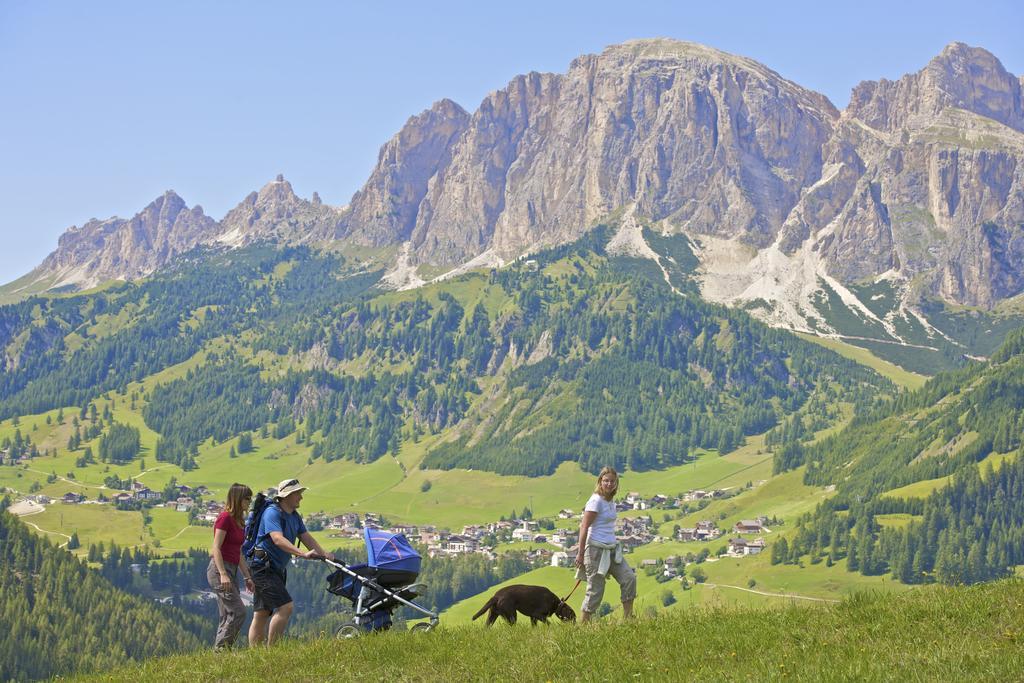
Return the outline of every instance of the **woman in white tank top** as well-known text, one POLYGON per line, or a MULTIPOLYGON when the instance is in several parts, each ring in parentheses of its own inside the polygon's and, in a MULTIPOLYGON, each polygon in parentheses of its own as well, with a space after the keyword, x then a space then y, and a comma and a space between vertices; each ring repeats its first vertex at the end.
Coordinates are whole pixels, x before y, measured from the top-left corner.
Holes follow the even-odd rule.
POLYGON ((604 592, 606 576, 610 574, 619 582, 624 618, 630 618, 636 593, 636 575, 623 558, 621 544, 617 542, 614 534, 616 515, 614 499, 618 489, 618 474, 613 467, 604 467, 599 474, 595 491, 585 505, 579 532, 579 549, 576 559, 577 577, 587 579, 587 588, 581 609, 581 622, 589 621, 600 605, 604 592))

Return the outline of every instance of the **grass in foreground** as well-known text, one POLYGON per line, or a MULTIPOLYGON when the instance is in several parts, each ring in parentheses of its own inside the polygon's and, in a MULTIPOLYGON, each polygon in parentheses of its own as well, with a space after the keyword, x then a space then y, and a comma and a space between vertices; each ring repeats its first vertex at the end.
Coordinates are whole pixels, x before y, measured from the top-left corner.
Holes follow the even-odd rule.
POLYGON ((427 635, 398 632, 347 641, 327 639, 285 642, 273 650, 240 651, 220 656, 209 652, 152 660, 140 666, 122 668, 88 680, 272 680, 284 677, 293 680, 377 680, 400 681, 466 680, 563 681, 574 680, 936 680, 1021 680, 1024 676, 1024 632, 1020 619, 1024 606, 1024 581, 1012 580, 968 588, 926 588, 895 596, 861 594, 831 607, 794 607, 778 610, 702 610, 620 623, 611 619, 586 628, 563 625, 533 628, 523 624, 486 629, 479 625, 441 629, 427 635))

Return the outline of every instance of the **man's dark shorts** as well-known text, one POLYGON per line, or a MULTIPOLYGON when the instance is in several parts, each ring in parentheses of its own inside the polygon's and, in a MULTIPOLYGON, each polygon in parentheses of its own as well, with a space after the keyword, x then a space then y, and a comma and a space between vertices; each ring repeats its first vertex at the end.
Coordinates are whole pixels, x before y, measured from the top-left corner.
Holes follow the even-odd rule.
POLYGON ((292 598, 286 588, 286 574, 274 568, 272 563, 268 562, 260 566, 254 567, 251 571, 255 590, 254 589, 253 611, 267 611, 272 612, 285 605, 292 602, 292 598))

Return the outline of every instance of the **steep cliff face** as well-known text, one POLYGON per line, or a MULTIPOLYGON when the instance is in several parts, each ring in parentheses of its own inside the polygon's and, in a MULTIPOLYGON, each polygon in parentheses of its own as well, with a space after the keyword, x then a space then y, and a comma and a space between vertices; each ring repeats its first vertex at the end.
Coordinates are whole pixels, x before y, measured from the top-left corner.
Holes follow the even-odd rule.
POLYGON ((863 83, 857 87, 832 144, 848 144, 866 167, 857 187, 873 187, 871 202, 864 193, 852 194, 840 212, 836 243, 844 248, 828 252, 832 273, 850 279, 880 274, 894 267, 906 281, 924 274, 932 293, 954 303, 987 307, 1024 289, 1024 233, 1024 110, 1020 80, 1006 71, 995 57, 985 51, 954 42, 922 70, 894 82, 863 83))
POLYGON ((54 286, 75 285, 81 287, 92 286, 109 279, 131 279, 145 276, 174 257, 214 238, 220 230, 219 223, 204 214, 200 205, 189 209, 182 198, 169 190, 129 220, 113 218, 104 221, 92 220, 80 227, 72 227, 60 237, 57 249, 46 258, 36 271, 57 277, 54 286))
MULTIPOLYGON (((783 222, 774 243, 740 262, 725 254, 726 245, 709 243, 703 253, 702 273, 705 296, 729 303, 765 301, 770 306, 759 313, 777 324, 800 328, 817 316, 815 302, 824 283, 867 323, 883 325, 894 337, 899 317, 921 316, 913 310, 925 295, 953 303, 990 308, 1024 290, 1024 139, 1020 79, 1012 75, 987 51, 953 43, 919 72, 894 81, 860 83, 821 150, 823 165, 819 179, 803 188, 799 199, 783 222), (899 300, 882 321, 851 290, 885 279, 899 291, 899 300)), ((691 234, 706 242, 712 231, 698 230, 691 234)), ((817 320, 811 327, 828 330, 825 320, 817 320)))
POLYGON ((460 106, 450 100, 441 100, 424 112, 409 119, 401 131, 382 147, 374 171, 361 190, 357 192, 350 203, 350 210, 343 220, 342 233, 363 244, 377 246, 408 240, 414 228, 421 203, 428 190, 428 184, 440 168, 449 163, 452 143, 466 130, 470 117, 460 106))
POLYGON ((416 261, 459 263, 489 248, 508 258, 534 247, 572 240, 604 216, 633 203, 639 214, 693 231, 735 237, 760 246, 770 243, 804 187, 814 182, 821 174, 821 149, 838 114, 826 98, 796 86, 760 64, 694 44, 666 40, 634 41, 574 61, 566 75, 528 73, 486 98, 452 146, 449 161, 430 180, 411 236, 416 261))
POLYGON ((949 108, 970 111, 1003 124, 1018 131, 1024 131, 1024 102, 1021 95, 1021 79, 1007 72, 997 58, 986 50, 957 42, 949 45, 920 72, 906 75, 896 82, 886 80, 863 82, 854 89, 848 109, 849 113, 877 130, 892 132, 927 128, 949 108))
POLYGON ((273 181, 268 183, 257 192, 252 192, 221 220, 222 232, 216 240, 220 243, 237 246, 263 241, 289 244, 319 242, 336 239, 339 223, 343 214, 339 209, 323 204, 315 192, 312 201, 299 198, 294 192, 290 183, 280 175, 273 181))
MULTIPOLYGON (((738 242, 761 249, 773 246, 790 259, 813 251, 815 273, 848 284, 885 275, 906 283, 924 276, 927 292, 956 303, 989 306, 1022 290, 1021 156, 1024 122, 1020 80, 987 51, 954 42, 917 74, 859 85, 842 115, 822 96, 801 88, 758 63, 698 45, 667 40, 632 41, 574 61, 566 74, 527 74, 487 97, 469 119, 432 111, 413 119, 382 151, 377 170, 354 200, 347 231, 375 244, 409 241, 408 259, 413 263, 459 264, 486 252, 507 259, 538 247, 572 240, 600 219, 627 207, 666 230, 738 242), (430 141, 426 163, 401 163, 402 153, 430 141), (438 121, 454 122, 439 131, 438 121)), ((705 263, 711 278, 716 264, 705 263)))

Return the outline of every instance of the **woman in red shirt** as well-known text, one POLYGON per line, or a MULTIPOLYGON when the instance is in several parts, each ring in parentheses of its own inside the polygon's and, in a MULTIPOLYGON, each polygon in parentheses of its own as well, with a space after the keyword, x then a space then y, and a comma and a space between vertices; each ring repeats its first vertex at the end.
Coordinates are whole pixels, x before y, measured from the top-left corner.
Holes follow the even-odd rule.
POLYGON ((235 482, 229 489, 225 509, 218 517, 214 525, 214 537, 211 549, 211 559, 207 573, 208 582, 217 597, 219 612, 219 623, 215 641, 215 650, 231 648, 246 618, 246 611, 240 595, 237 582, 239 569, 245 578, 246 589, 252 592, 253 586, 250 571, 240 552, 244 537, 244 518, 252 496, 251 488, 235 482))

